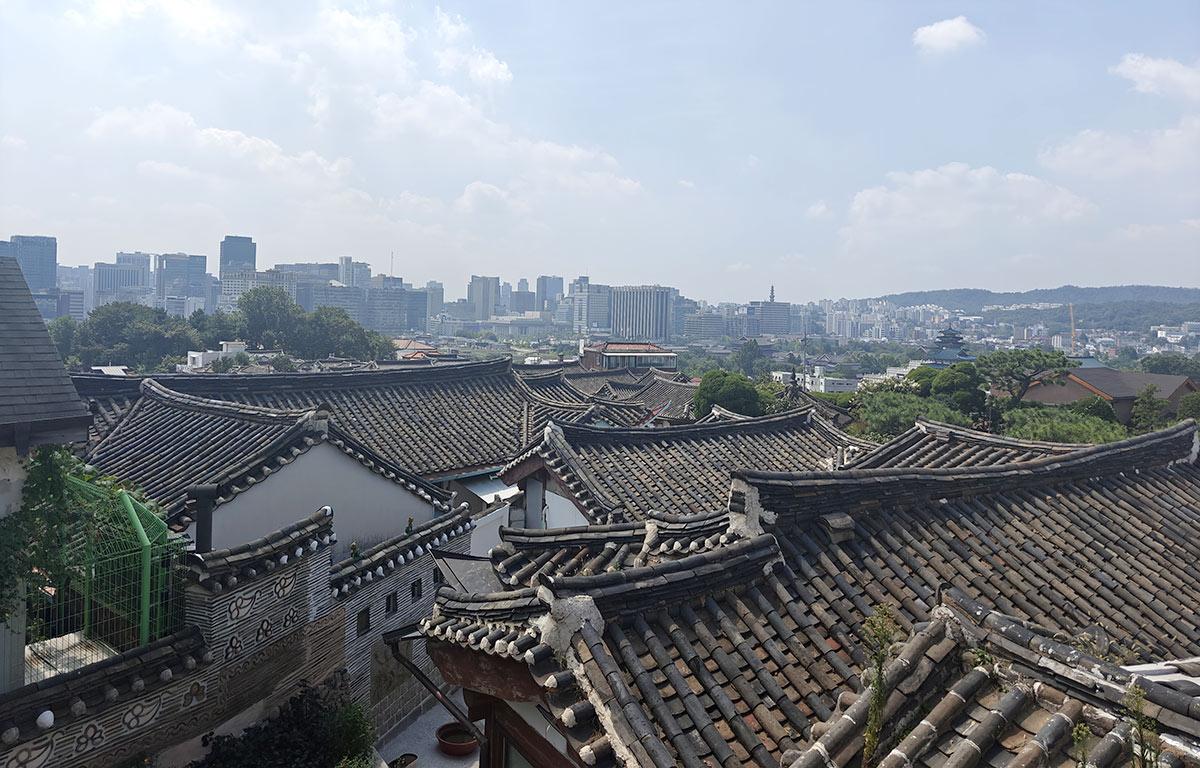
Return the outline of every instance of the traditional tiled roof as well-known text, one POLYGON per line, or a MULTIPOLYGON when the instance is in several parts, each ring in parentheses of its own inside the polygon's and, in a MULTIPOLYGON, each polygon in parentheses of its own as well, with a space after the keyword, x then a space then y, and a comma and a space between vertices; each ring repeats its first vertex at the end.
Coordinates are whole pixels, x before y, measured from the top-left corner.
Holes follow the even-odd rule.
POLYGON ((1169 429, 1125 441, 1022 462, 967 468, 855 469, 791 474, 738 471, 729 498, 733 526, 753 532, 758 525, 778 535, 789 565, 811 585, 814 611, 829 612, 857 632, 871 602, 887 598, 902 607, 897 617, 906 630, 927 617, 942 584, 952 584, 995 609, 1073 634, 1098 626, 1133 658, 1182 657, 1200 654, 1200 622, 1194 608, 1200 600, 1200 484, 1196 425, 1189 421, 1169 429))
POLYGON ((673 378, 661 378, 657 376, 651 376, 649 381, 642 388, 627 396, 627 399, 639 402, 656 418, 677 422, 691 421, 693 416, 693 402, 698 385, 679 381, 673 378))
POLYGON ((198 627, 188 627, 170 636, 95 663, 0 694, 0 741, 7 745, 30 740, 81 718, 94 718, 99 713, 128 700, 142 697, 182 676, 187 676, 213 660, 198 627))
POLYGON ((723 509, 712 513, 682 517, 650 512, 643 521, 549 529, 501 528, 499 532, 501 542, 489 552, 499 581, 514 588, 534 586, 542 575, 568 576, 596 574, 660 563, 727 544, 739 536, 728 529, 729 516, 723 509))
POLYGON ((1088 447, 1084 445, 1021 440, 999 436, 932 421, 918 420, 913 427, 871 452, 861 455, 851 466, 857 469, 892 467, 968 467, 1025 461, 1050 455, 1065 454, 1088 447))
POLYGON ((720 421, 743 421, 754 417, 738 413, 717 404, 713 404, 708 414, 696 420, 696 423, 706 423, 720 421))
MULTIPOLYGON (((567 402, 545 398, 524 384, 512 370, 508 358, 495 360, 360 372, 286 373, 249 377, 222 375, 155 375, 156 380, 172 390, 220 400, 287 410, 328 406, 334 427, 395 465, 431 479, 503 466, 551 420, 566 422, 602 418, 619 424, 630 423, 630 406, 614 411, 604 403, 567 402)), ((74 380, 82 395, 96 403, 96 429, 102 434, 110 430, 139 397, 138 380, 79 374, 74 380)))
POLYGON ((660 519, 548 531, 506 530, 491 559, 508 591, 474 596, 443 589, 421 631, 433 642, 452 643, 492 657, 523 660, 573 750, 590 766, 748 765, 823 768, 856 764, 867 707, 862 674, 869 665, 863 623, 879 603, 892 603, 900 631, 914 638, 893 652, 885 676, 892 686, 882 747, 888 768, 986 764, 1032 767, 1041 753, 1065 768, 1064 740, 1081 717, 1092 731, 1088 746, 1097 766, 1118 765, 1120 699, 1132 681, 1147 691, 1147 712, 1160 723, 1168 766, 1195 747, 1200 711, 1193 680, 1179 680, 1192 661, 1123 670, 1102 658, 1166 659, 1200 655, 1195 607, 1200 599, 1200 477, 1196 429, 1191 423, 1131 441, 1003 465, 961 469, 906 468, 802 473, 736 473, 728 519, 714 513, 677 548, 646 546, 660 519), (952 619, 939 606, 948 593, 961 616, 952 619))
POLYGON ((310 515, 292 524, 261 538, 229 548, 202 553, 189 552, 185 572, 190 579, 214 592, 219 592, 243 582, 264 576, 293 560, 312 555, 336 542, 336 535, 333 531, 333 511, 328 507, 323 507, 310 515))
POLYGON ((403 564, 423 555, 434 547, 443 546, 451 539, 473 529, 474 524, 467 503, 461 503, 456 511, 443 514, 366 550, 359 554, 345 559, 332 567, 330 581, 334 598, 346 596, 359 587, 384 576, 403 564))
POLYGON ((328 441, 370 469, 427 500, 437 508, 449 509, 447 492, 394 465, 328 423, 328 411, 321 407, 285 410, 212 399, 175 392, 148 378, 139 383, 141 396, 111 431, 88 453, 87 461, 104 473, 133 484, 162 507, 173 521, 186 523, 191 501, 187 492, 196 485, 217 484, 217 504, 223 503, 279 470, 318 443, 328 441))
POLYGON ((844 451, 865 450, 874 445, 848 436, 815 415, 810 408, 767 417, 696 425, 632 429, 606 429, 554 424, 547 427, 542 440, 525 451, 500 474, 510 484, 545 466, 580 509, 594 521, 605 521, 613 517, 639 519, 654 509, 680 514, 709 512, 725 507, 731 471, 745 467, 780 470, 832 467, 844 451))
MULTIPOLYGON (((884 672, 891 692, 883 721, 877 765, 883 768, 989 765, 996 766, 1077 766, 1082 763, 1099 768, 1135 763, 1131 756, 1138 749, 1125 701, 1134 685, 1145 694, 1145 712, 1155 724, 1162 753, 1159 765, 1175 768, 1200 761, 1200 700, 1193 690, 1181 690, 1057 640, 1045 631, 986 608, 956 590, 948 591, 937 619, 913 634, 884 672), (900 659, 920 659, 920 663, 901 664, 900 659)), ((862 696, 812 730, 817 737, 809 746, 784 758, 785 768, 840 768, 859 759, 868 717, 869 697, 862 696)), ((1174 674, 1175 682, 1195 686, 1195 676, 1174 674)))
POLYGON ((17 261, 10 257, 0 257, 0 445, 28 444, 31 434, 66 431, 82 432, 90 420, 87 409, 74 388, 33 300, 17 261))

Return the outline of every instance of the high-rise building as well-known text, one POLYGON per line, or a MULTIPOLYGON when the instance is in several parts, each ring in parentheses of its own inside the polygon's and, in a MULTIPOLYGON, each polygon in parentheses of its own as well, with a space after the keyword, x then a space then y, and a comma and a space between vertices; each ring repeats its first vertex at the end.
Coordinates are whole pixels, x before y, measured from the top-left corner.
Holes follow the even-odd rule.
POLYGON ((559 297, 564 295, 563 288, 564 284, 562 276, 555 276, 541 275, 536 279, 535 304, 537 311, 553 311, 559 297))
POLYGON ((759 334, 784 335, 791 332, 791 305, 787 302, 778 302, 773 300, 767 301, 751 301, 747 308, 747 319, 751 325, 756 325, 759 334))
POLYGON ((587 276, 580 276, 571 283, 569 296, 572 306, 572 327, 575 332, 583 334, 592 333, 607 334, 611 328, 612 318, 612 290, 611 286, 591 282, 587 276))
POLYGON ((516 290, 528 292, 529 290, 529 281, 525 278, 520 278, 518 281, 516 290))
POLYGON ((128 253, 119 251, 116 255, 116 264, 124 266, 128 268, 136 269, 139 275, 139 285, 149 286, 152 285, 151 278, 151 273, 152 255, 147 253, 139 252, 128 253))
POLYGON ((320 263, 312 262, 308 263, 295 263, 277 264, 273 269, 282 272, 297 274, 297 280, 316 280, 320 281, 339 280, 340 270, 339 264, 331 262, 320 263))
POLYGON ((10 238, 8 249, 9 254, 15 257, 31 293, 48 293, 55 290, 57 279, 57 244, 56 237, 15 235, 10 238))
POLYGON ((500 282, 498 277, 472 275, 468 287, 467 301, 473 307, 473 319, 480 320, 486 320, 495 315, 499 300, 500 288, 500 282))
POLYGON ((672 328, 672 315, 674 288, 655 286, 614 286, 611 290, 611 330, 613 339, 661 342, 669 341, 672 328))
POLYGON ((156 301, 162 306, 168 296, 180 297, 205 298, 208 285, 206 268, 207 262, 205 255, 192 255, 179 253, 156 255, 154 276, 156 301))
POLYGON ((342 255, 338 260, 338 272, 337 281, 348 287, 354 287, 365 288, 369 286, 371 277, 371 269, 368 263, 353 261, 352 257, 342 255))
POLYGON ((443 312, 444 300, 444 285, 440 282, 431 280, 427 282, 425 289, 428 297, 428 313, 431 318, 443 312))
POLYGON ((117 254, 117 263, 96 262, 93 269, 92 292, 91 304, 93 308, 116 302, 129 302, 153 306, 155 289, 151 281, 151 274, 148 254, 117 254), (144 265, 140 259, 130 260, 128 256, 143 256, 147 259, 144 265))
POLYGON ((361 323, 366 319, 367 299, 367 288, 345 286, 338 283, 305 283, 296 287, 297 302, 307 311, 314 311, 320 307, 341 307, 354 320, 361 323))
MULTIPOLYGON (((521 314, 526 312, 535 311, 535 304, 536 298, 534 293, 526 289, 519 289, 512 292, 510 300, 510 312, 513 314, 521 314)), ((528 285, 527 281, 522 280, 521 283, 528 285)))
POLYGON ((255 271, 257 266, 256 255, 256 244, 251 237, 227 235, 220 244, 219 270, 219 276, 223 281, 227 272, 238 272, 255 271))
POLYGON ((226 312, 235 309, 241 296, 256 287, 274 287, 284 290, 292 300, 298 300, 299 286, 296 273, 273 269, 259 272, 246 270, 228 272, 220 282, 220 294, 219 307, 226 312))

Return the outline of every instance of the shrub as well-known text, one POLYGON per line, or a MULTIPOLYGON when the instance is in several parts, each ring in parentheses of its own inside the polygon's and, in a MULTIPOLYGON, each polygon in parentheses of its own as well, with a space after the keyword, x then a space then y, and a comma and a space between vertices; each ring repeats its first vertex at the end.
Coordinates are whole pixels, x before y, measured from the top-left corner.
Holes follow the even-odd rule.
POLYGON ((1117 423, 1095 416, 1077 412, 1069 408, 1047 407, 1043 408, 1018 408, 1007 413, 1004 418, 1007 436, 1021 439, 1065 443, 1104 443, 1117 441, 1127 437, 1125 430, 1117 423))
POLYGON ((897 392, 877 392, 864 396, 856 414, 865 424, 867 432, 889 438, 900 434, 911 427, 917 419, 925 419, 963 426, 970 426, 970 420, 963 414, 950 408, 937 400, 922 398, 916 395, 897 392))
POLYGON ((1200 421, 1200 392, 1195 392, 1185 395, 1180 399, 1177 413, 1178 418, 1182 420, 1190 418, 1200 421))
POLYGON ((1106 421, 1117 423, 1117 418, 1115 412, 1109 402, 1100 397, 1094 395, 1078 401, 1070 406, 1070 410, 1078 414, 1096 417, 1106 421))

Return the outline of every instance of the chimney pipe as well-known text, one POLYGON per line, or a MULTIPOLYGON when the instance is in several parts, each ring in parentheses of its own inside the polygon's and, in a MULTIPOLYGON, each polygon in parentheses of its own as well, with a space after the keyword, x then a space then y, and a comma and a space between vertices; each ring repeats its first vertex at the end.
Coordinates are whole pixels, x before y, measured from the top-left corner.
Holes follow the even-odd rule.
POLYGON ((213 514, 219 490, 219 486, 215 484, 204 484, 191 487, 188 491, 189 498, 194 502, 195 534, 195 551, 202 554, 212 551, 212 540, 213 514))

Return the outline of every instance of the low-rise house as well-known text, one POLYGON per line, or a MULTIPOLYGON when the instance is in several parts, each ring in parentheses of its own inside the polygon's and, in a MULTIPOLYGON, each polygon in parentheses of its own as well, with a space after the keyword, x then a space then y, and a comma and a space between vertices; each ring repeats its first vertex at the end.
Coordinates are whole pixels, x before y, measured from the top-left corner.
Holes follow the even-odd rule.
POLYGON ((677 354, 656 344, 644 342, 607 341, 582 348, 581 363, 584 368, 591 370, 609 370, 627 368, 639 369, 654 368, 673 370, 677 368, 677 354))
POLYGON ((1133 403, 1139 394, 1148 387, 1156 389, 1156 397, 1167 400, 1169 413, 1174 413, 1182 396, 1200 390, 1200 383, 1182 375, 1158 374, 1122 370, 1099 366, 1085 366, 1070 369, 1061 384, 1036 382, 1024 396, 1026 401, 1055 405, 1069 404, 1091 397, 1100 397, 1111 405, 1120 423, 1129 424, 1133 403))

